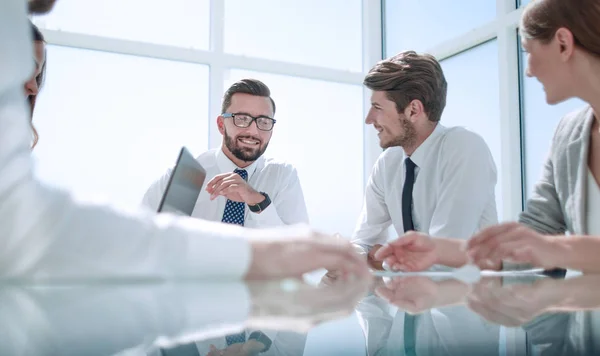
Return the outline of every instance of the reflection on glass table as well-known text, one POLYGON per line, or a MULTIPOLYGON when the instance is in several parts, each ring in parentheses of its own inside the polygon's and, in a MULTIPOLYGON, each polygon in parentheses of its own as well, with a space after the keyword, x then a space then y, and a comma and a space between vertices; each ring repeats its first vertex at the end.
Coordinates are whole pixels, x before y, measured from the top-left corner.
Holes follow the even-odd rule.
POLYGON ((357 314, 365 335, 368 355, 406 354, 407 355, 498 355, 501 349, 500 336, 500 326, 486 321, 467 307, 465 302, 471 286, 455 279, 412 276, 405 278, 383 278, 376 281, 372 289, 373 294, 362 300, 357 307, 357 314))
POLYGON ((102 284, 71 286, 39 286, 5 285, 0 288, 0 335, 4 335, 0 348, 1 355, 111 355, 116 353, 127 354, 157 355, 178 345, 193 345, 198 354, 206 355, 216 346, 226 349, 225 336, 247 331, 259 332, 262 337, 250 340, 250 344, 270 339, 270 354, 284 355, 302 354, 308 330, 323 322, 349 315, 358 301, 366 294, 369 280, 358 280, 325 288, 320 288, 294 281, 256 283, 252 284, 230 283, 137 284, 129 285, 102 284))
POLYGON ((541 274, 482 278, 477 284, 467 284, 455 279, 417 277, 338 281, 329 286, 289 280, 276 282, 241 283, 237 282, 196 282, 117 284, 102 283, 71 285, 34 285, 0 284, 0 354, 5 355, 319 355, 365 355, 447 355, 589 355, 596 354, 600 349, 595 340, 599 339, 600 276, 589 275, 565 279, 552 279, 541 274), (348 340, 348 330, 338 325, 341 320, 350 322, 364 333, 364 340, 348 340), (329 338, 313 336, 328 326, 336 326, 329 338), (234 335, 243 335, 242 339, 229 342, 234 335))
POLYGON ((404 353, 421 355, 456 354, 498 355, 499 350, 520 349, 515 340, 507 342, 505 327, 520 328, 515 330, 526 336, 521 350, 529 350, 531 354, 545 350, 542 354, 573 355, 593 355, 600 347, 594 340, 598 339, 600 322, 594 309, 600 309, 600 276, 588 275, 566 279, 551 278, 533 274, 517 276, 483 278, 477 284, 469 285, 458 280, 447 278, 405 277, 375 280, 371 294, 360 302, 357 311, 366 338, 368 354, 373 355, 404 353))

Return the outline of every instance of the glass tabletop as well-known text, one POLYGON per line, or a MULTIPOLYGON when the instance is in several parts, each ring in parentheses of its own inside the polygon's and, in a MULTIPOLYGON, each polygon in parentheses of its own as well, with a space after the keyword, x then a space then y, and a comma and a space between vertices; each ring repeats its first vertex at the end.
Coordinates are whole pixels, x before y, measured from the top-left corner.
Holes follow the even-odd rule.
POLYGON ((105 281, 43 284, 3 283, 0 287, 0 355, 299 355, 600 355, 600 318, 596 309, 600 307, 600 276, 592 275, 558 278, 539 275, 509 275, 484 277, 473 283, 465 283, 449 275, 436 277, 412 276, 340 280, 324 284, 317 273, 300 280, 243 283, 239 282, 183 281, 105 281))

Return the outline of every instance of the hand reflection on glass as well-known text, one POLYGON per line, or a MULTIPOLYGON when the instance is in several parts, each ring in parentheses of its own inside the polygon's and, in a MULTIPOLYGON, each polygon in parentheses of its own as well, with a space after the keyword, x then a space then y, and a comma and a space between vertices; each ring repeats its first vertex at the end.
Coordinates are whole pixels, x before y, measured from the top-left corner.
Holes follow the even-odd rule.
POLYGON ((307 332, 311 328, 324 321, 336 319, 350 315, 360 300, 367 294, 372 278, 367 277, 346 281, 338 281, 328 286, 314 286, 292 280, 267 284, 263 283, 257 284, 248 284, 252 297, 253 307, 248 327, 259 329, 282 329, 300 332, 307 332))
POLYGON ((265 349, 265 345, 255 340, 249 340, 246 342, 233 344, 224 349, 220 350, 213 345, 210 346, 211 351, 206 356, 254 356, 259 354, 265 349))
POLYGON ((502 286, 502 278, 486 278, 476 285, 467 300, 469 308, 486 319, 495 323, 507 326, 518 326, 528 323, 540 315, 551 312, 564 312, 600 308, 600 276, 589 275, 562 280, 549 278, 542 278, 531 284, 517 284, 502 286))
POLYGON ((411 276, 409 277, 399 277, 393 278, 387 282, 381 281, 375 286, 375 294, 392 304, 412 314, 418 314, 423 312, 432 308, 450 305, 462 302, 469 291, 469 286, 461 281, 454 279, 448 279, 437 281, 427 277, 419 276, 411 276))
MULTIPOLYGON (((531 284, 515 284, 506 286, 502 286, 502 277, 484 279, 474 287, 467 299, 469 308, 491 322, 511 327, 520 326, 547 312, 563 310, 567 307, 564 302, 568 300, 574 301, 573 296, 577 293, 577 289, 570 280, 558 280, 550 278, 542 278, 531 284)), ((591 285, 580 284, 589 291, 591 285)))

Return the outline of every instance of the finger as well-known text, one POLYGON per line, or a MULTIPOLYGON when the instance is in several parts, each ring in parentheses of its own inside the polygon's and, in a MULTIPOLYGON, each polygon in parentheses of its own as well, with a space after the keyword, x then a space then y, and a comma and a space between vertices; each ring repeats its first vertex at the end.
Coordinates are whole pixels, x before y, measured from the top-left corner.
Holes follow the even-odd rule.
POLYGON ((386 285, 390 288, 394 290, 400 290, 406 286, 408 282, 407 282, 410 277, 394 277, 389 280, 386 285))
POLYGON ((395 266, 400 263, 398 259, 395 255, 392 255, 384 259, 384 263, 388 266, 393 270, 395 270, 394 267, 395 266))
POLYGON ((334 238, 320 234, 315 234, 315 239, 309 240, 308 250, 316 255, 311 255, 308 261, 318 268, 325 268, 328 270, 338 270, 344 273, 350 273, 362 276, 370 276, 367 260, 364 256, 357 253, 353 245, 347 241, 334 238))
POLYGON ((500 262, 503 260, 511 260, 515 257, 515 252, 524 248, 526 248, 527 242, 525 241, 509 241, 504 243, 500 243, 495 249, 490 252, 486 259, 487 260, 495 264, 500 262))
POLYGON ((350 248, 337 248, 339 249, 332 250, 328 249, 321 252, 321 260, 323 265, 316 268, 323 267, 329 270, 332 269, 339 270, 343 272, 365 277, 370 275, 366 259, 364 257, 357 254, 350 248))
POLYGON ((216 185, 222 180, 235 174, 236 176, 237 174, 235 173, 223 173, 225 174, 221 174, 217 175, 213 178, 207 183, 206 189, 209 193, 213 190, 214 190, 215 185, 216 185))
POLYGON ((241 180, 241 178, 238 174, 232 173, 234 174, 227 174, 216 181, 213 183, 215 184, 207 185, 207 189, 209 186, 211 189, 212 194, 214 194, 216 189, 224 183, 232 180, 236 181, 241 180))
POLYGON ((394 269, 398 271, 409 272, 416 272, 421 270, 421 269, 417 263, 413 261, 404 261, 395 265, 394 264, 394 269))
MULTIPOLYGON (((542 259, 536 258, 535 253, 533 246, 528 246, 524 245, 519 248, 514 249, 511 254, 506 257, 508 261, 516 263, 529 263, 537 267, 546 267, 546 265, 542 265, 538 262, 542 259)), ((550 262, 552 261, 547 261, 550 262)))
POLYGON ((236 183, 232 183, 227 187, 222 189, 218 194, 218 195, 230 198, 232 194, 240 193, 241 188, 242 188, 240 184, 236 183))
POLYGON ((520 225, 518 225, 500 235, 498 235, 488 240, 486 244, 481 246, 481 249, 475 253, 471 255, 472 259, 477 263, 483 261, 489 261, 495 264, 502 260, 496 256, 502 256, 511 251, 511 247, 517 246, 514 244, 520 244, 527 243, 528 240, 526 236, 527 231, 520 225))
POLYGON ((519 319, 526 315, 526 311, 524 307, 526 303, 515 298, 512 288, 506 287, 490 287, 482 291, 478 294, 478 298, 473 298, 478 302, 486 306, 487 311, 496 313, 497 315, 501 315, 505 318, 514 320, 519 319))
POLYGON ((392 242, 390 242, 382 246, 374 255, 375 259, 379 261, 383 260, 394 253, 396 249, 405 246, 415 243, 413 242, 418 238, 418 234, 414 233, 409 233, 403 236, 392 242))
POLYGON ((504 234, 505 232, 515 228, 515 227, 519 226, 519 223, 513 222, 509 222, 488 227, 476 234, 468 241, 467 246, 468 249, 472 248, 480 244, 484 243, 489 239, 501 234, 504 234))
POLYGON ((394 247, 388 244, 384 244, 379 250, 377 250, 373 257, 374 257, 375 260, 379 261, 383 261, 386 257, 391 256, 394 254, 394 247))
POLYGON ((506 243, 513 240, 517 240, 523 237, 524 230, 520 224, 511 224, 510 227, 503 230, 499 233, 489 237, 482 243, 477 245, 467 251, 469 255, 473 261, 479 261, 490 258, 488 257, 497 249, 499 245, 506 243))
POLYGON ((394 297, 394 293, 391 289, 384 286, 380 286, 376 288, 375 289, 375 294, 388 302, 392 301, 394 297))
POLYGON ((231 186, 238 183, 237 179, 233 178, 228 178, 223 180, 216 186, 211 195, 211 199, 220 195, 224 195, 224 190, 225 190, 231 186))
POLYGON ((403 246, 410 245, 408 244, 418 243, 418 241, 425 237, 420 233, 412 231, 409 231, 394 241, 390 242, 391 245, 398 246, 398 247, 403 246))

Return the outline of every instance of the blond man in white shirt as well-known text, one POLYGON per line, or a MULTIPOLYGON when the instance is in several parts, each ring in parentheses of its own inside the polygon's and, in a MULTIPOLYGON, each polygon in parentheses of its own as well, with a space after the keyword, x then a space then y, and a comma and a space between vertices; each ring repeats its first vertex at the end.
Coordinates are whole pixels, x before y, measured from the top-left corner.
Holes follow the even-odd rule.
POLYGON ((488 146, 479 135, 460 127, 447 128, 440 124, 446 101, 447 85, 441 66, 433 56, 407 51, 380 62, 371 69, 364 81, 365 86, 372 90, 371 107, 365 122, 374 126, 378 133, 381 147, 385 149, 376 163, 367 184, 363 209, 353 237, 353 242, 367 251, 370 266, 381 270, 383 260, 375 258, 375 254, 382 245, 390 241, 386 233, 391 224, 399 237, 408 231, 419 231, 435 237, 451 236, 465 240, 481 228, 498 223, 494 190, 497 179, 496 168, 488 146))
POLYGON ((41 11, 51 6, 44 6, 47 1, 3 0, 0 4, 0 271, 0 277, 21 278, 32 280, 68 279, 225 277, 231 279, 275 278, 296 276, 320 268, 338 268, 364 275, 368 272, 362 260, 354 254, 351 246, 329 237, 320 236, 309 229, 285 229, 255 230, 194 219, 179 219, 172 216, 155 216, 138 212, 125 212, 114 208, 76 200, 68 193, 43 185, 34 178, 30 149, 30 142, 32 135, 23 84, 34 74, 33 48, 26 6, 41 11))
MULTIPOLYGON (((267 148, 276 125, 275 115, 276 107, 268 87, 257 79, 244 79, 235 83, 225 92, 222 107, 222 114, 217 117, 217 126, 223 137, 221 147, 202 153, 197 159, 207 172, 207 180, 197 201, 192 216, 212 221, 224 221, 227 208, 232 202, 243 203, 243 218, 235 222, 247 227, 262 227, 308 223, 308 215, 302 190, 296 169, 289 163, 264 157, 264 153, 267 148), (243 177, 235 172, 242 172, 243 177)), ((171 175, 170 169, 164 176, 150 186, 144 197, 142 204, 155 211, 158 207, 171 175)))

